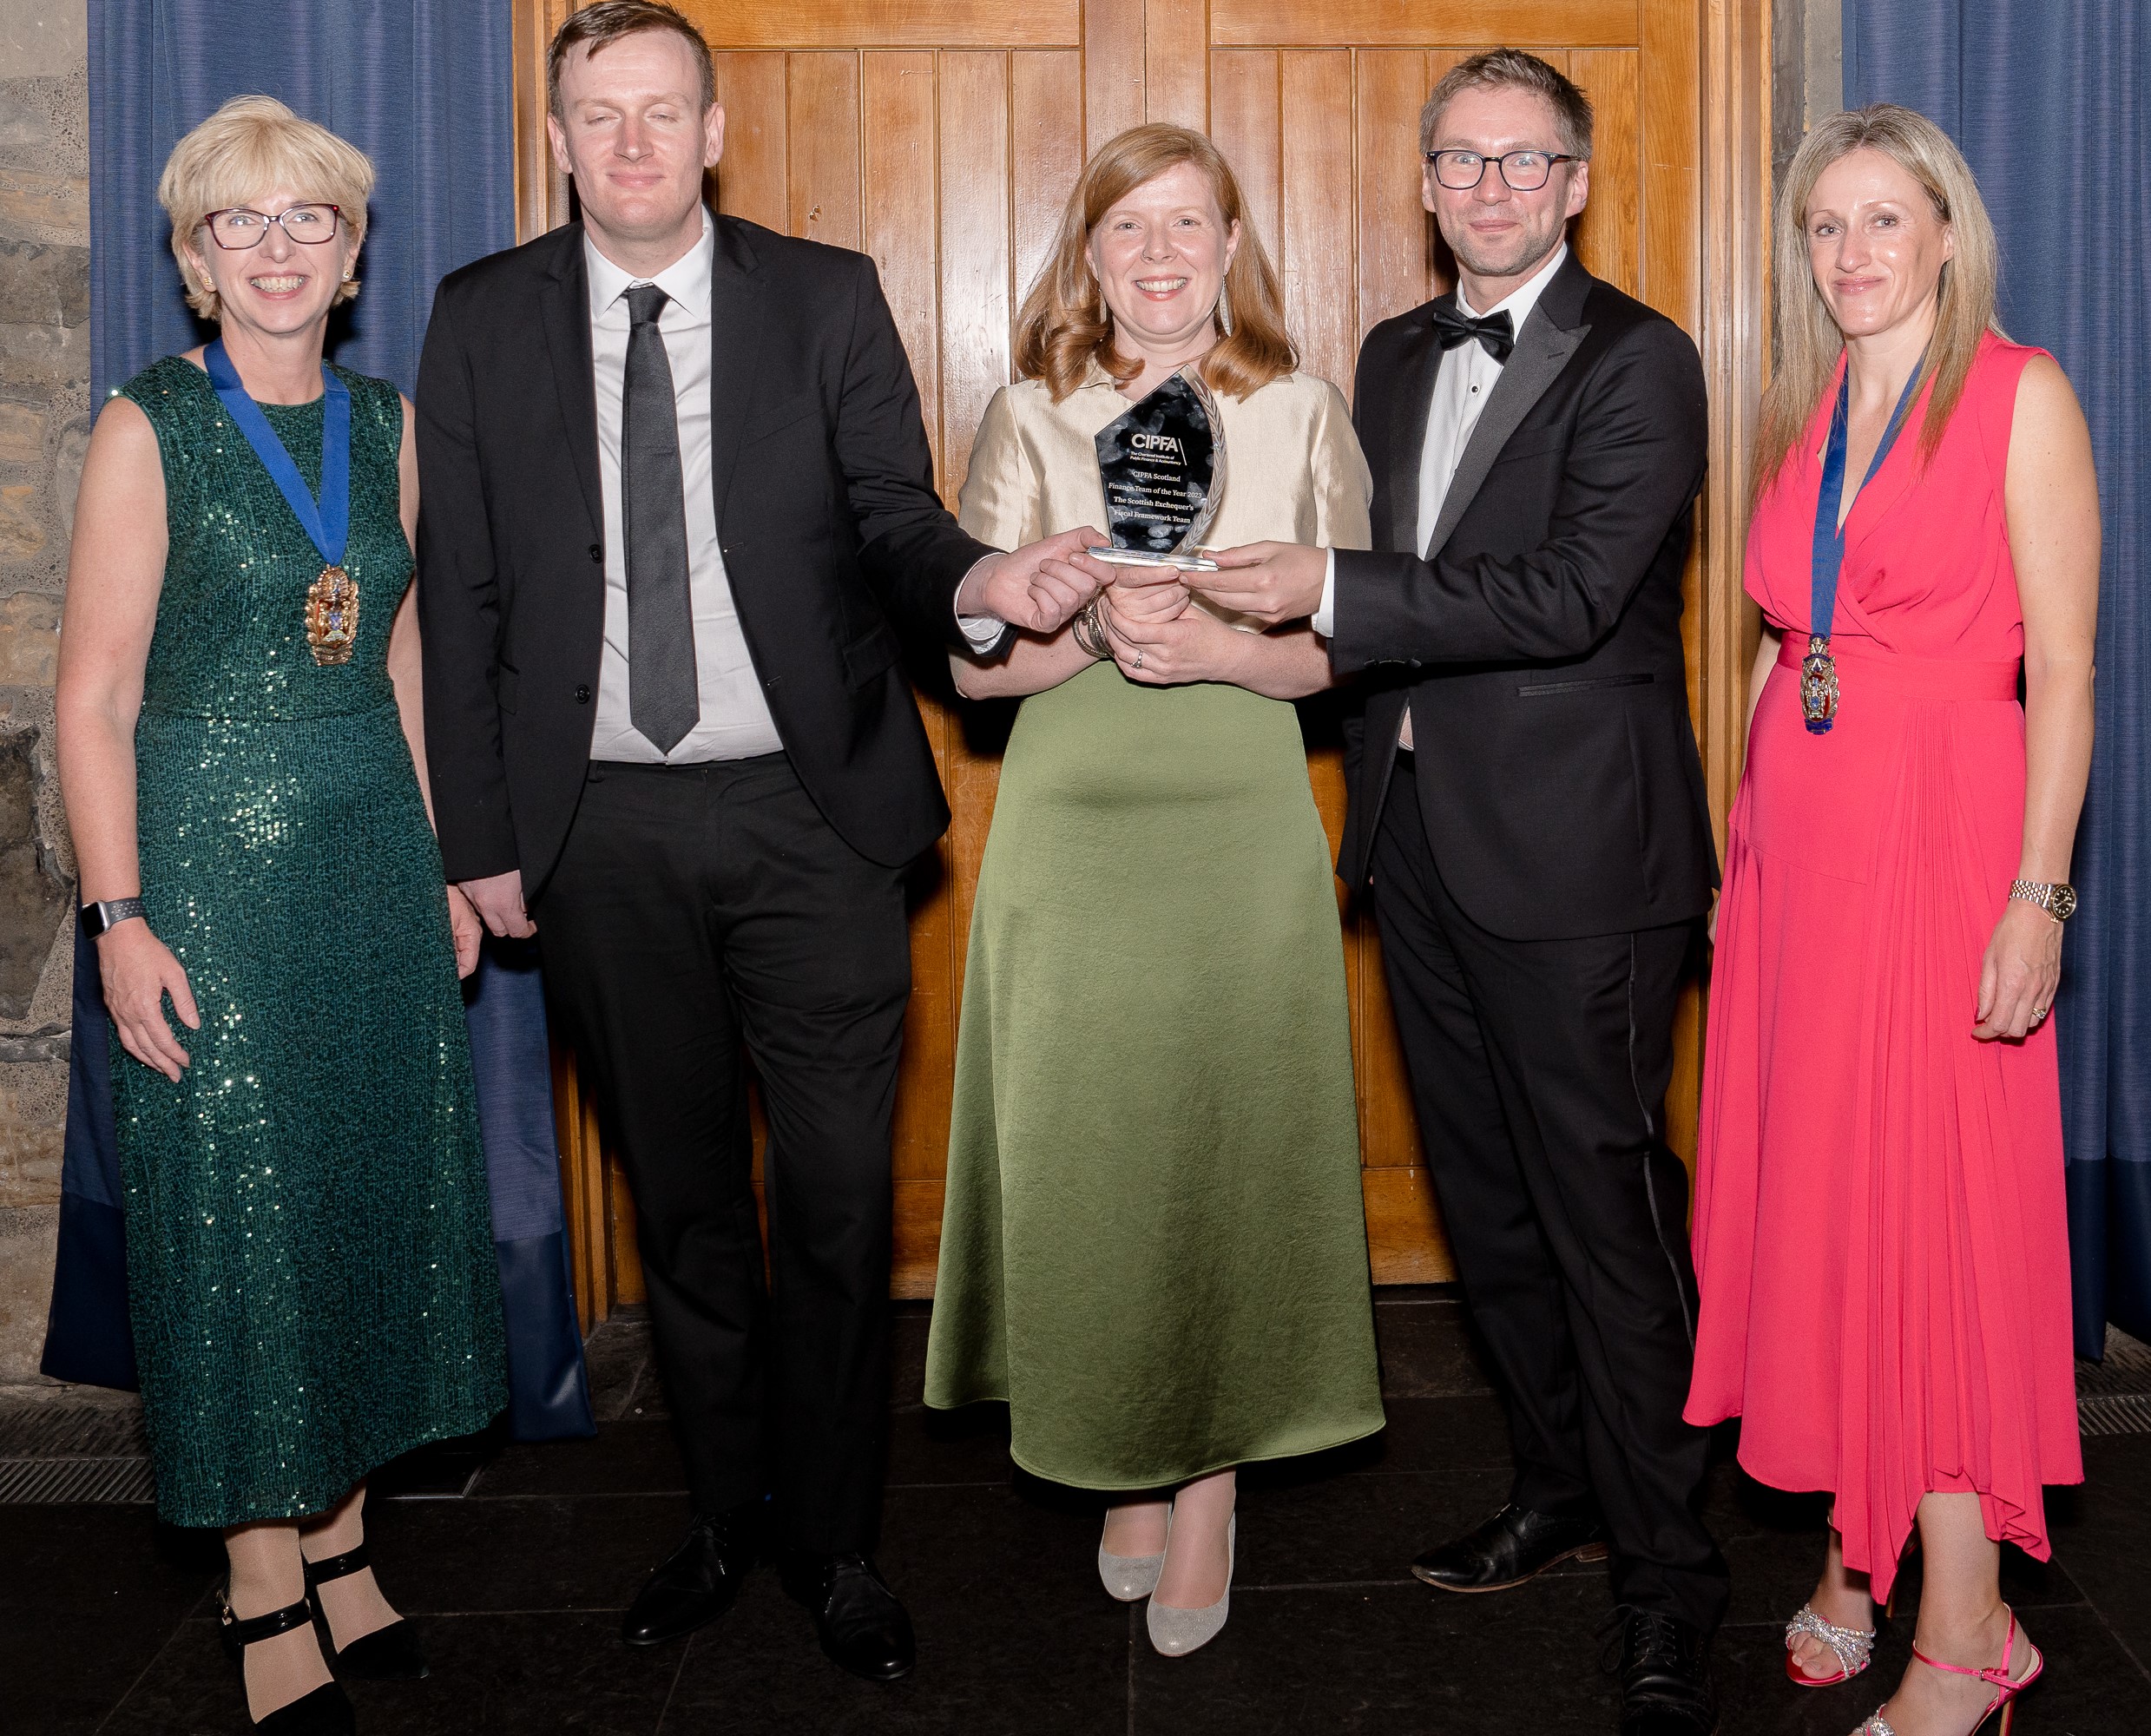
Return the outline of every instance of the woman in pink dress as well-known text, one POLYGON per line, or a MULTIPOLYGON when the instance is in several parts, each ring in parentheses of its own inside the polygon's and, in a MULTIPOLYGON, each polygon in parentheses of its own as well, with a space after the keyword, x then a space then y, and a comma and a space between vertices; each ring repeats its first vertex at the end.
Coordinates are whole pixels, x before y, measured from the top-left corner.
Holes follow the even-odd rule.
POLYGON ((1759 449, 1745 584, 1766 618, 1752 681, 1749 759, 1730 825, 1709 1021, 1694 1240, 1702 1296, 1689 1421, 1743 1417, 1740 1462, 1763 1483, 1834 1495, 1829 1553, 1815 1595, 1787 1630, 1787 1674, 1804 1687, 1843 1682, 1866 1667, 1875 1615, 1916 1528, 1924 1559, 1914 1657, 1892 1698, 1861 1727, 1871 1736, 1967 1736, 2038 1676, 2043 1662, 1999 1597, 1999 1543, 2049 1555, 2042 1486, 2082 1480, 2072 1367, 2059 1091, 2049 1011, 2059 977, 2071 848, 2089 764, 2099 527, 2089 433, 2067 379, 2049 355, 2010 343, 1993 323, 1996 240, 1970 169, 1943 131, 1911 110, 1880 104, 1819 123, 1792 163, 1775 220, 1780 332, 1759 449))

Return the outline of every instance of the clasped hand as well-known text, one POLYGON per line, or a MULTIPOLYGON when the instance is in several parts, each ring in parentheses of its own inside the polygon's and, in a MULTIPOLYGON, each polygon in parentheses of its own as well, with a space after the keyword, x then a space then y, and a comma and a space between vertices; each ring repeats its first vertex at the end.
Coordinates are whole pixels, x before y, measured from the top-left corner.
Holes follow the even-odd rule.
POLYGON ((956 610, 960 616, 993 616, 1021 630, 1043 636, 1056 634, 1111 579, 1110 570, 1084 554, 1085 549, 1105 542, 1102 532, 1082 526, 979 562, 961 584, 956 610))
POLYGON ((2063 925, 2029 901, 2010 899, 1987 946, 1982 966, 1973 1036, 1983 1042, 2001 1039, 2021 1040, 2040 1023, 2051 1007, 2059 983, 2063 925))
POLYGON ((1233 679, 1243 636, 1201 609, 1192 608, 1187 575, 1174 569, 1116 569, 1111 583, 1100 593, 1099 617, 1117 667, 1127 678, 1140 684, 1161 685, 1233 679))

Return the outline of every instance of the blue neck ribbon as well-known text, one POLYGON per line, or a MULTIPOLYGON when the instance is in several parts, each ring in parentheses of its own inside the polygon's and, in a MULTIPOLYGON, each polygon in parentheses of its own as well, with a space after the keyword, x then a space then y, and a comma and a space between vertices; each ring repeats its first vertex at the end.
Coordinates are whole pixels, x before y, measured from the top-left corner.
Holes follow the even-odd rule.
POLYGON ((340 567, 348 541, 351 399, 349 391, 325 362, 322 366, 326 391, 319 503, 309 491, 296 464, 255 401, 247 392, 220 337, 206 345, 204 361, 211 385, 291 508, 327 567, 340 567))
MULTIPOLYGON (((1849 523, 1850 510, 1845 510, 1842 524, 1839 516, 1847 463, 1850 360, 1838 395, 1825 452, 1812 536, 1810 637, 1827 641, 1833 628, 1835 602, 1845 545, 1844 523, 1849 523)), ((1863 490, 1881 468, 1901 431, 1922 377, 1924 355, 1906 383, 1859 487, 1863 490)))

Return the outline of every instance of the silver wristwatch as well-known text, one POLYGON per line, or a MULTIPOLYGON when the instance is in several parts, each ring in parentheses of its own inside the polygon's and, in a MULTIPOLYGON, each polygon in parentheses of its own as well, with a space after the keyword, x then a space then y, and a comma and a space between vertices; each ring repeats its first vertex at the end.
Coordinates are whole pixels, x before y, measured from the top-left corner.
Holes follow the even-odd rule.
POLYGON ((2011 898, 2025 901, 2041 909, 2057 922, 2065 922, 2077 909, 2077 895, 2073 886, 2064 883, 2042 883, 2021 879, 2012 882, 2010 895, 2011 898))

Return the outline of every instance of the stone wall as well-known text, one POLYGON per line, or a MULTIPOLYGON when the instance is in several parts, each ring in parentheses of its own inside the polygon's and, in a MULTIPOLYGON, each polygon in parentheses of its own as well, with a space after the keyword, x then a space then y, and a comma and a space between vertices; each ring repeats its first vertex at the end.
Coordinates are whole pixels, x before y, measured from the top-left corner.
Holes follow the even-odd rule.
POLYGON ((61 605, 76 493, 89 429, 88 99, 86 0, 0 0, 0 1384, 34 1378, 45 1316, 59 1189, 68 1053, 74 863, 60 804, 51 731, 61 605))
POLYGON ((1842 0, 1774 0, 1773 10, 1773 187, 1781 185, 1784 173, 1807 130, 1817 122, 1843 108, 1842 0))

